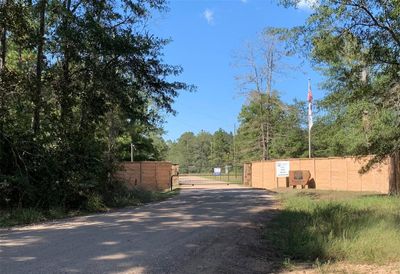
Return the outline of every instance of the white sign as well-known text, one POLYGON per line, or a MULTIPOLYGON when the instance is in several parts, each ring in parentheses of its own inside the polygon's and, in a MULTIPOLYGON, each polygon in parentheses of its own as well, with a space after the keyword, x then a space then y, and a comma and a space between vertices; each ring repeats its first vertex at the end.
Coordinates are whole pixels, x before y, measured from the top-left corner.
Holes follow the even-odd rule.
POLYGON ((230 165, 226 165, 225 168, 225 174, 228 174, 229 172, 229 170, 231 166, 230 165))
POLYGON ((276 177, 288 177, 289 175, 290 166, 290 162, 288 161, 278 161, 274 163, 276 164, 275 165, 276 177))
POLYGON ((221 174, 221 168, 214 168, 214 170, 213 175, 218 176, 222 175, 221 174))

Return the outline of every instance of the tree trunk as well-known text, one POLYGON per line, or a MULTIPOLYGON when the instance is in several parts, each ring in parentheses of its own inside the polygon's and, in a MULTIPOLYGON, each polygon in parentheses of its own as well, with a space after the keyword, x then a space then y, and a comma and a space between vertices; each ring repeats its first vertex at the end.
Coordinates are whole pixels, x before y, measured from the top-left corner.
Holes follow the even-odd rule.
POLYGON ((263 118, 261 124, 262 144, 262 151, 263 157, 262 155, 263 160, 266 160, 267 158, 266 151, 267 151, 266 147, 265 134, 264 125, 263 118))
MULTIPOLYGON (((4 21, 1 27, 0 32, 0 43, 1 47, 0 62, 0 73, 2 72, 5 66, 6 62, 7 44, 7 27, 6 20, 8 19, 3 19, 4 21)), ((2 9, 6 10, 8 6, 8 0, 7 0, 1 5, 3 5, 2 9)))
POLYGON ((261 133, 262 151, 262 158, 263 160, 267 160, 268 158, 268 139, 267 141, 268 136, 266 137, 265 127, 264 120, 265 120, 264 113, 265 113, 264 109, 263 98, 261 93, 259 93, 260 106, 260 110, 261 120, 260 118, 261 124, 261 133))
MULTIPOLYGON (((0 131, 3 131, 4 118, 5 98, 5 85, 3 82, 3 73, 6 65, 7 47, 7 27, 6 20, 3 19, 4 21, 1 27, 0 32, 0 46, 1 50, 0 57, 0 118, 0 131)), ((8 1, 7 0, 2 4, 5 6, 1 7, 5 10, 6 10, 8 5, 8 1)))
POLYGON ((71 0, 65 0, 64 3, 65 12, 63 17, 63 21, 62 26, 63 24, 64 35, 62 43, 62 48, 64 58, 62 63, 63 77, 61 81, 60 100, 61 123, 64 128, 70 126, 69 121, 72 115, 71 106, 69 98, 70 94, 70 60, 71 56, 70 51, 70 44, 66 35, 67 30, 69 26, 69 15, 71 7, 71 0))
POLYGON ((7 44, 7 32, 5 24, 4 24, 2 28, 0 34, 1 32, 1 49, 0 66, 0 72, 2 72, 4 67, 5 67, 6 62, 7 44))
POLYGON ((393 195, 399 195, 400 193, 400 151, 396 151, 390 156, 389 169, 389 193, 393 195))
POLYGON ((41 99, 42 93, 42 80, 43 60, 44 56, 43 49, 44 45, 45 25, 45 15, 47 0, 41 0, 39 3, 39 10, 40 16, 39 14, 40 19, 39 26, 39 33, 37 53, 36 74, 36 89, 34 93, 33 103, 34 103, 33 123, 32 127, 35 136, 39 133, 40 125, 40 116, 42 97, 41 99))

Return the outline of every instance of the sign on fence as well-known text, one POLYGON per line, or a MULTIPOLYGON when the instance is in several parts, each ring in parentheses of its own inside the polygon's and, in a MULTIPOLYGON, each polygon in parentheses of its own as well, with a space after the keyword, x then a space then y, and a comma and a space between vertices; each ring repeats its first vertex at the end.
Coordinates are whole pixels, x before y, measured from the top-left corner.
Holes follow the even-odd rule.
POLYGON ((276 164, 275 165, 276 177, 288 177, 289 175, 290 166, 290 162, 288 161, 278 161, 274 163, 276 164))
POLYGON ((221 168, 214 168, 213 175, 218 176, 222 175, 221 174, 221 168))
POLYGON ((305 186, 308 182, 310 180, 311 174, 309 170, 293 170, 295 171, 290 171, 289 178, 289 186, 295 186, 300 185, 305 186))

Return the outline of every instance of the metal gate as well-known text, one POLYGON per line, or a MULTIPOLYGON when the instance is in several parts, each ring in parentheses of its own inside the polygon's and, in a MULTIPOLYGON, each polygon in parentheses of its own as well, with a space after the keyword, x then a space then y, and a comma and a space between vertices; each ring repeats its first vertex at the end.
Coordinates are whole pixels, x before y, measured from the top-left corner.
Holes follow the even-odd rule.
POLYGON ((185 166, 187 167, 181 166, 179 168, 179 185, 193 185, 191 186, 200 185, 228 184, 243 184, 243 166, 231 166, 231 165, 211 167, 206 168, 202 167, 199 168, 192 165, 185 166))

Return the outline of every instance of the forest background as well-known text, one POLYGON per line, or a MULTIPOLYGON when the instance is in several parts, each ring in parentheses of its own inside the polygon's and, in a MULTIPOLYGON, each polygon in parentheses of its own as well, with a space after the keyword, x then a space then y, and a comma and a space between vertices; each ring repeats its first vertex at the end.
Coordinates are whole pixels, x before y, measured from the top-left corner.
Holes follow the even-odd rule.
MULTIPOLYGON (((215 132, 185 133, 175 141, 165 141, 161 138, 164 113, 174 113, 173 103, 181 90, 194 91, 195 86, 172 80, 182 72, 182 67, 163 63, 162 49, 170 41, 153 36, 146 28, 146 21, 154 10, 162 11, 168 8, 164 0, 116 1, 52 1, 48 0, 28 1, 2 0, 0 7, 0 206, 6 208, 34 207, 48 209, 53 207, 72 208, 84 208, 94 202, 112 205, 115 200, 116 186, 113 176, 119 162, 129 159, 131 143, 134 145, 134 160, 169 160, 183 166, 194 166, 199 171, 212 166, 239 165, 246 161, 306 156, 308 152, 307 102, 297 101, 290 103, 281 101, 280 92, 273 88, 275 74, 294 69, 284 66, 286 57, 296 54, 310 60, 325 77, 323 88, 328 92, 322 100, 314 102, 314 124, 312 128, 312 157, 375 154, 365 170, 375 163, 389 158, 392 164, 391 193, 398 193, 400 189, 399 161, 400 135, 400 108, 399 61, 400 43, 399 3, 395 1, 380 2, 355 0, 339 2, 327 0, 315 2, 312 13, 304 25, 289 29, 266 28, 261 34, 259 40, 246 46, 235 60, 245 73, 236 76, 241 92, 246 99, 238 118, 237 130, 230 132, 219 130, 215 132)), ((283 6, 297 6, 299 1, 281 0, 283 6)))

